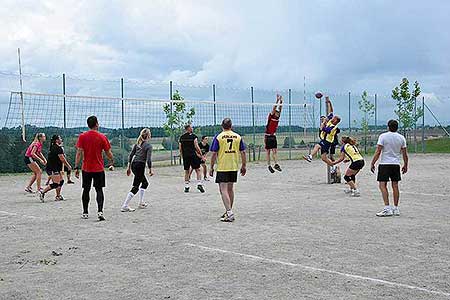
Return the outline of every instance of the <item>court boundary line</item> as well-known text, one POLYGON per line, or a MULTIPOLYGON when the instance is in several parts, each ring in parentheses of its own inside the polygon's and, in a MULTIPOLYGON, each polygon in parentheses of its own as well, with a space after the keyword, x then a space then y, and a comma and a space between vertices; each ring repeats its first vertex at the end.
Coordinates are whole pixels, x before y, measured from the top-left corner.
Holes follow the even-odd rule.
POLYGON ((287 266, 300 268, 306 270, 314 272, 319 272, 342 276, 348 278, 376 283, 398 287, 419 291, 442 296, 450 297, 450 293, 446 292, 428 289, 406 284, 375 278, 359 275, 331 270, 323 268, 313 267, 305 265, 288 262, 249 254, 241 253, 233 251, 217 248, 204 246, 191 243, 184 243, 184 245, 189 247, 201 249, 206 251, 224 253, 260 261, 274 264, 278 264, 287 266))

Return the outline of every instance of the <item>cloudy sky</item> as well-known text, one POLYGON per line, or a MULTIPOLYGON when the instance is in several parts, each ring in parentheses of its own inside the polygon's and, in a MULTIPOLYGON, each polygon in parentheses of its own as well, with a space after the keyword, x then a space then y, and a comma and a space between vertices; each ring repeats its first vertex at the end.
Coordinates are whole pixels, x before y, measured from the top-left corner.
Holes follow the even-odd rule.
MULTIPOLYGON (((69 1, 59 0, 37 1, 3 0, 0 9, 0 31, 0 71, 17 72, 17 47, 21 48, 24 73, 57 75, 66 73, 88 78, 130 78, 140 80, 173 81, 185 84, 204 85, 215 83, 219 86, 270 89, 303 89, 303 79, 305 75, 308 90, 322 89, 331 93, 345 94, 350 90, 357 94, 363 90, 386 95, 403 76, 419 81, 429 104, 446 123, 450 125, 450 34, 448 34, 450 1, 440 0, 415 1, 362 0, 274 1, 201 1, 139 0, 117 1, 69 1)), ((0 73, 0 87, 3 91, 17 88, 16 80, 0 73)), ((25 89, 52 89, 42 85, 36 87, 30 78, 25 84, 25 89)), ((103 93, 97 88, 94 93, 103 93)), ((87 94, 94 91, 82 90, 87 94)))

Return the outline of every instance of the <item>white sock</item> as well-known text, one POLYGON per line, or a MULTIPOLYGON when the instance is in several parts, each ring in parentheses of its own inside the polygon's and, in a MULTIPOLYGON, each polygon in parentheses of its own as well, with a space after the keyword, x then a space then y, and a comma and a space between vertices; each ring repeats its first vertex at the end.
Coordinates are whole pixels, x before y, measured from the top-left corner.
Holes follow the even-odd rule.
POLYGON ((131 200, 134 196, 134 194, 130 192, 129 192, 126 197, 124 202, 123 203, 122 207, 128 207, 131 200))
POLYGON ((385 206, 385 210, 391 210, 392 209, 390 205, 386 205, 388 206, 385 206))
POLYGON ((139 191, 139 200, 141 204, 144 202, 144 195, 146 190, 142 188, 140 188, 139 191))
POLYGON ((233 211, 231 209, 227 211, 227 215, 229 216, 233 215, 233 211))
POLYGON ((394 205, 393 208, 395 209, 399 209, 397 208, 399 207, 394 205))
POLYGON ((200 186, 202 185, 202 180, 197 180, 197 185, 200 186))

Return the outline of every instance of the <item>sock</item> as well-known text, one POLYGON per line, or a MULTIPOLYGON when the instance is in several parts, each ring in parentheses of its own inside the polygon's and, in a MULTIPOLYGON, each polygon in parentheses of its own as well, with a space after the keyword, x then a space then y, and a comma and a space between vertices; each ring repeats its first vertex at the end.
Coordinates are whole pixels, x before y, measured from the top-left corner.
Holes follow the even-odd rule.
POLYGON ((201 186, 202 184, 202 180, 197 180, 197 186, 201 186))
POLYGON ((129 192, 127 195, 125 200, 122 206, 123 207, 128 207, 130 202, 134 195, 133 193, 129 192))
POLYGON ((390 205, 386 205, 388 206, 385 206, 386 211, 387 210, 391 210, 391 206, 390 205))
POLYGON ((190 182, 189 181, 185 181, 185 187, 188 187, 189 189, 190 182))
POLYGON ((227 215, 229 216, 233 215, 233 213, 232 209, 231 209, 227 211, 227 215))
POLYGON ((394 205, 393 208, 395 209, 399 209, 397 208, 399 207, 394 205))
POLYGON ((141 188, 139 190, 139 198, 140 204, 144 203, 144 199, 145 189, 141 188))

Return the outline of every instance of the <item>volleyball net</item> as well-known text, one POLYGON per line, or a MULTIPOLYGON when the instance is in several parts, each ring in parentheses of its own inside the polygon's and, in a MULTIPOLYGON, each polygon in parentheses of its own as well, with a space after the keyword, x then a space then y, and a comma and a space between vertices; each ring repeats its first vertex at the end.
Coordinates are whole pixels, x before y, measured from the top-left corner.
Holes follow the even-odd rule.
MULTIPOLYGON (((63 136, 66 152, 70 160, 74 154, 77 136, 86 129, 86 119, 92 115, 98 116, 100 131, 106 134, 111 142, 117 166, 126 165, 127 156, 141 129, 147 127, 151 129, 154 154, 154 160, 172 164, 178 162, 178 136, 182 133, 185 123, 190 122, 199 138, 204 135, 210 137, 221 131, 220 125, 224 117, 231 118, 234 130, 242 135, 248 147, 249 160, 265 159, 264 148, 264 133, 268 116, 275 102, 276 94, 273 95, 274 103, 243 103, 227 101, 215 101, 151 99, 80 96, 51 94, 11 92, 4 129, 14 132, 15 141, 8 140, 5 146, 21 153, 37 132, 44 132, 49 137, 54 134, 63 136), (27 141, 20 143, 19 137, 27 141)), ((318 136, 315 128, 313 110, 310 104, 289 104, 292 96, 288 91, 282 94, 284 101, 278 131, 278 146, 282 159, 300 158, 300 151, 304 151, 318 136)))

